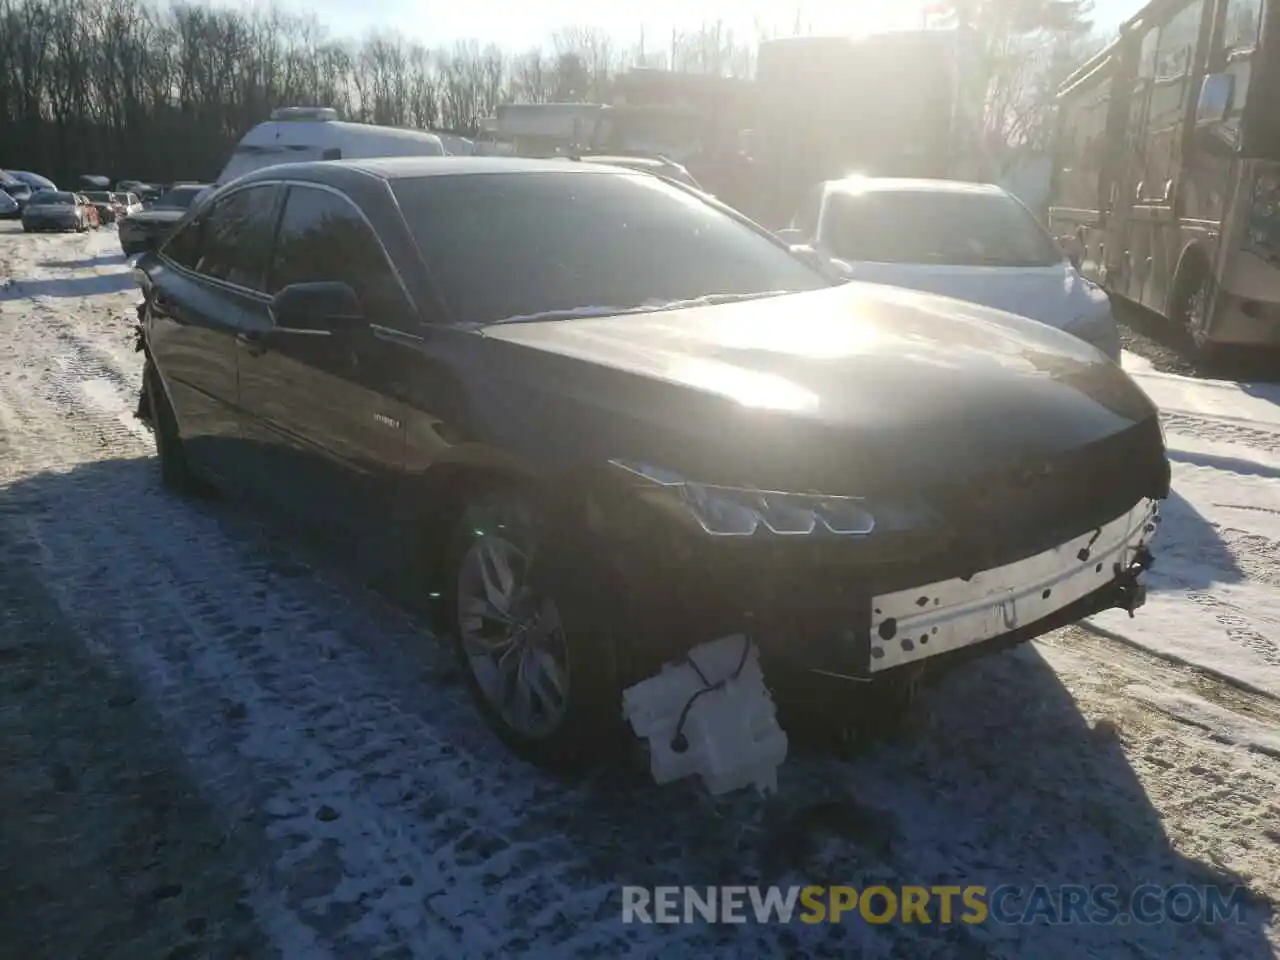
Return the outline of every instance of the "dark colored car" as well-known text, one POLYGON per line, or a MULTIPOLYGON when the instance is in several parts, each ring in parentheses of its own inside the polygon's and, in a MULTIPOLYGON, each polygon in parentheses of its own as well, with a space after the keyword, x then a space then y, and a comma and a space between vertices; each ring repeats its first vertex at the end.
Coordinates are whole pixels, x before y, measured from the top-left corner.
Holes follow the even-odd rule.
POLYGON ((185 215, 198 196, 208 188, 203 185, 176 186, 161 195, 147 208, 130 214, 119 220, 119 234, 122 251, 128 256, 154 248, 185 215))
POLYGON ((488 722, 511 747, 540 763, 576 764, 617 741, 622 691, 709 640, 742 633, 756 642, 771 687, 798 692, 806 704, 866 702, 869 689, 903 703, 924 676, 1114 606, 1135 609, 1170 471, 1156 408, 1119 367, 1072 336, 1011 314, 887 286, 831 283, 773 236, 704 195, 654 177, 594 163, 458 157, 302 163, 263 168, 218 190, 137 266, 146 403, 165 483, 183 490, 196 478, 242 492, 337 538, 356 564, 434 611, 438 628, 452 636, 471 691, 488 722))
MULTIPOLYGON (((30 184, 7 171, 0 170, 0 190, 9 196, 16 203, 18 210, 17 216, 21 216, 21 211, 30 200, 33 190, 30 184)), ((15 216, 11 212, 8 216, 15 216)))
POLYGON ((628 156, 581 154, 572 158, 581 162, 598 163, 649 173, 675 181, 689 187, 699 190, 703 189, 684 166, 666 157, 628 156))
POLYGON ((23 210, 22 217, 25 232, 68 231, 85 232, 98 226, 99 222, 95 208, 83 195, 68 191, 55 191, 41 190, 34 193, 23 210))
POLYGON ((40 175, 26 171, 14 170, 10 170, 6 172, 12 177, 29 185, 33 192, 40 190, 52 190, 56 191, 58 188, 54 182, 40 175))

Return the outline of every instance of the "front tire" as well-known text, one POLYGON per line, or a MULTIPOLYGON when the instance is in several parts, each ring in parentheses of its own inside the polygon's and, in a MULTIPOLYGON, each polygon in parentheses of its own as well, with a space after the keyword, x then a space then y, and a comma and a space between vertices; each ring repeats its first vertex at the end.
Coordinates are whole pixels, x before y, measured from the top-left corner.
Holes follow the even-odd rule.
POLYGON ((175 415, 156 370, 152 364, 148 362, 144 375, 144 388, 146 392, 146 401, 160 465, 161 477, 164 486, 176 493, 184 495, 191 493, 195 486, 193 476, 187 463, 175 415))
POLYGON ((594 613, 607 603, 597 579, 590 585, 544 540, 542 522, 529 498, 516 493, 496 491, 469 499, 451 538, 446 566, 446 620, 453 632, 454 649, 470 692, 487 724, 514 753, 540 766, 561 771, 583 770, 595 763, 620 729, 620 690, 611 629, 595 622, 594 613))

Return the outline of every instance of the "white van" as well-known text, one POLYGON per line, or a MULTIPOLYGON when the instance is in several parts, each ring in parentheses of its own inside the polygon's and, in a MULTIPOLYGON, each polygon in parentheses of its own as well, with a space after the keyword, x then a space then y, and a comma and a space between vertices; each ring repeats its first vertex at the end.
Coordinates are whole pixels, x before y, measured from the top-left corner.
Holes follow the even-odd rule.
POLYGON ((340 121, 336 109, 320 107, 285 107, 273 110, 269 120, 254 127, 244 136, 216 181, 214 186, 220 186, 249 172, 275 164, 315 160, 362 159, 402 156, 445 156, 449 153, 438 135, 414 130, 340 121))

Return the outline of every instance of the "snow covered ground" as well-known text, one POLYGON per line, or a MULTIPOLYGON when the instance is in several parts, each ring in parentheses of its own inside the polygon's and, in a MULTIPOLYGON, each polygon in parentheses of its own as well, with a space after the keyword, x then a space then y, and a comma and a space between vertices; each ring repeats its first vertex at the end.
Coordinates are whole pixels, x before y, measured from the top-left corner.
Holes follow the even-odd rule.
POLYGON ((1219 672, 1235 680, 1280 698, 1280 384, 1247 385, 1189 379, 1155 372, 1137 356, 1127 355, 1124 364, 1162 411, 1174 474, 1175 495, 1167 506, 1157 564, 1150 578, 1151 602, 1138 619, 1114 611, 1094 619, 1096 623, 1149 648, 1219 672))
MULTIPOLYGON (((1133 620, 1113 613, 972 666, 929 694, 911 738, 870 747, 846 760, 801 750, 782 771, 783 797, 766 808, 748 796, 712 801, 681 785, 661 789, 614 769, 584 783, 563 784, 510 758, 480 726, 447 657, 410 619, 352 580, 341 564, 234 504, 178 501, 159 489, 149 436, 130 419, 140 366, 130 341, 134 289, 114 233, 28 237, 0 223, 0 611, 0 671, 23 650, 65 639, 94 666, 58 690, 60 709, 95 716, 113 683, 137 690, 135 725, 51 732, 50 753, 78 735, 102 738, 83 752, 89 766, 109 742, 188 786, 216 825, 217 843, 152 843, 144 867, 166 870, 180 845, 187 874, 235 875, 240 920, 214 923, 216 894, 190 884, 183 909, 204 913, 173 925, 173 956, 230 956, 226 932, 242 921, 257 932, 237 940, 242 955, 312 958, 559 956, 793 956, 1075 958, 1280 957, 1280 932, 1272 915, 1280 868, 1280 388, 1197 382, 1132 368, 1165 413, 1176 489, 1162 530, 1150 604, 1133 620), (652 927, 621 924, 622 884, 1117 884, 1245 884, 1255 893, 1243 922, 1218 925, 777 925, 652 927)), ((133 942, 108 946, 130 901, 79 882, 87 871, 123 871, 129 844, 103 844, 99 859, 59 871, 3 864, 24 841, 22 829, 0 832, 0 904, 38 872, 40 903, 66 902, 83 935, 99 930, 97 956, 164 956, 133 942)), ((0 752, 8 780, 33 778, 6 810, 6 825, 51 823, 43 771, 18 763, 9 728, 55 702, 15 680, 0 713, 0 752)), ((26 934, 27 955, 72 956, 68 931, 54 926, 26 934)), ((102 816, 129 817, 130 804, 101 802, 102 816)), ((182 898, 151 895, 149 917, 182 898)), ((12 916, 0 906, 0 936, 10 941, 12 916)))

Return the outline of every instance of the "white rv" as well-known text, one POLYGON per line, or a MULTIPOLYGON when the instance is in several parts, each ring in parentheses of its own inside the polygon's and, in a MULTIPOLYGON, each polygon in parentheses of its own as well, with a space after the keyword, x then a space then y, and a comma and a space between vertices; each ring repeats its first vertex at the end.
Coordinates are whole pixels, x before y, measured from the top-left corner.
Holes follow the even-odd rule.
POLYGON ((361 159, 402 156, 444 156, 449 154, 440 136, 422 131, 339 121, 337 110, 321 107, 286 107, 273 110, 269 120, 253 127, 242 139, 214 184, 219 186, 256 169, 282 163, 316 160, 361 159))

